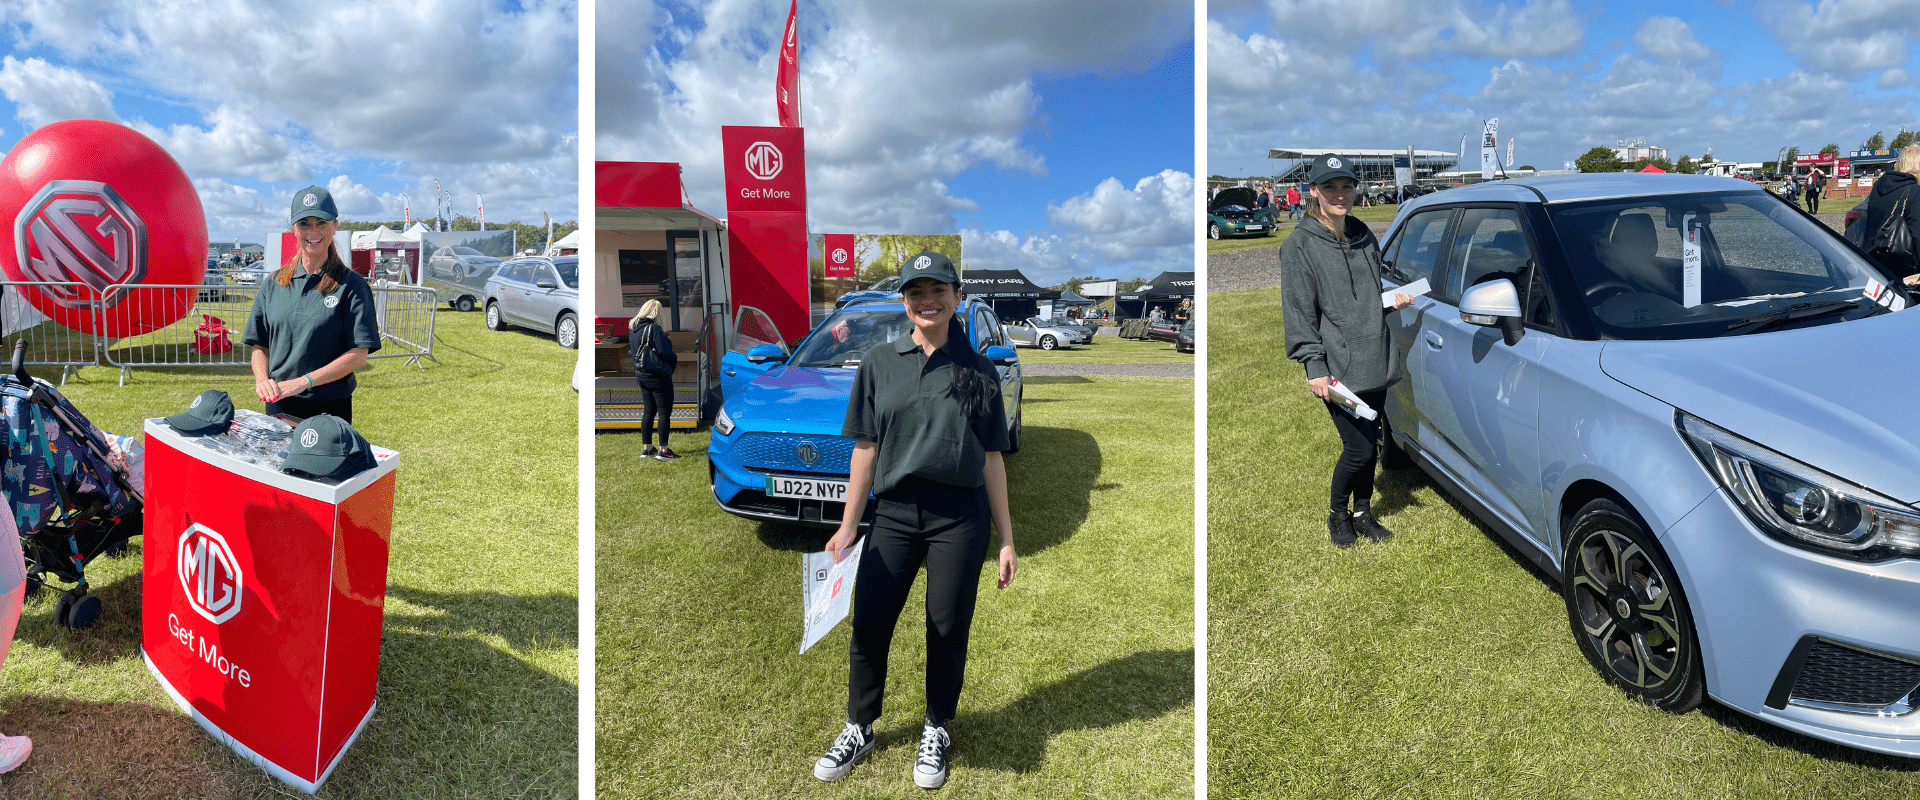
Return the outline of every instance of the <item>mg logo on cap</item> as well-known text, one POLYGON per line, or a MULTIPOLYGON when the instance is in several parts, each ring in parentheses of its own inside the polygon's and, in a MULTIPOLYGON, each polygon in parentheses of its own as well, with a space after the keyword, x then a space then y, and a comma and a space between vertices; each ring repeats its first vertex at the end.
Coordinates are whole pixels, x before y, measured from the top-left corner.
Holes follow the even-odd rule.
POLYGON ((302 433, 300 442, 303 447, 311 448, 317 444, 318 438, 317 432, 311 428, 302 433))
MULTIPOLYGON (((127 203, 105 182, 77 180, 57 180, 47 182, 19 212, 15 220, 16 260, 28 280, 85 284, 81 286, 48 286, 40 288, 55 304, 69 308, 93 308, 98 293, 115 284, 140 282, 147 273, 147 237, 144 224, 127 203)), ((125 289, 99 299, 104 307, 114 307, 125 295, 125 289)))
POLYGON ((803 442, 796 447, 796 453, 803 463, 811 466, 817 463, 819 459, 819 454, 816 447, 811 441, 803 442))
POLYGON ((1340 168, 1342 164, 1339 159, 1330 157, 1327 162, 1327 166, 1331 168, 1340 168))
POLYGON ((316 207, 317 203, 317 196, 311 192, 303 196, 303 205, 308 208, 316 207))
POLYGON ((779 175, 783 167, 783 156, 778 147, 768 141, 759 141, 750 145, 744 153, 745 167, 751 177, 760 180, 770 180, 779 175))
POLYGON ((914 261, 913 266, 915 270, 924 270, 930 268, 931 264, 931 259, 927 256, 921 256, 914 261))
POLYGON ((224 622, 238 613, 243 590, 243 576, 234 553, 220 534, 197 523, 188 527, 179 537, 177 552, 177 570, 188 604, 203 617, 217 625, 224 622))

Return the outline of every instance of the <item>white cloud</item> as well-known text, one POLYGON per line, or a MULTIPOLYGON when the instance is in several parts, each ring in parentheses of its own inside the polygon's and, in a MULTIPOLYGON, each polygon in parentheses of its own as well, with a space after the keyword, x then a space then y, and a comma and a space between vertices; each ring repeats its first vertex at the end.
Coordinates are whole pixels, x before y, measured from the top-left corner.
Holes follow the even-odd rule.
POLYGON ((111 102, 111 94, 100 84, 75 70, 55 65, 39 58, 19 60, 9 55, 0 60, 0 93, 17 105, 16 117, 30 127, 37 127, 55 121, 78 118, 88 118, 117 121, 111 102))
POLYGON ((252 176, 267 182, 303 182, 311 179, 312 173, 292 152, 287 140, 266 130, 253 115, 231 106, 222 105, 206 118, 212 126, 205 129, 179 123, 164 129, 137 120, 131 126, 152 138, 173 156, 189 174, 208 174, 226 176, 252 176))
POLYGON ((1876 88, 1883 89, 1889 89, 1901 87, 1911 82, 1911 76, 1905 69, 1895 68, 1882 73, 1876 84, 1876 88))
POLYGON ((1634 44, 1653 58, 1665 60, 1696 60, 1714 56, 1714 51, 1696 39, 1690 26, 1684 21, 1673 17, 1655 16, 1642 22, 1633 37, 1634 44))
POLYGON ((961 231, 965 259, 969 268, 1020 269, 1028 278, 1043 285, 1056 284, 1076 276, 1092 275, 1149 277, 1163 271, 1191 271, 1195 224, 1193 204, 1194 177, 1174 169, 1136 180, 1131 189, 1116 178, 1106 178, 1091 191, 1048 206, 1048 217, 1055 230, 1018 234, 1006 230, 988 231, 971 228, 961 231))
POLYGON ((1802 69, 1851 76, 1903 66, 1912 55, 1909 44, 1920 32, 1920 8, 1908 0, 1826 0, 1815 6, 1796 3, 1762 6, 1777 39, 1789 54, 1803 56, 1802 69))
POLYGON ((1336 46, 1366 38, 1384 55, 1409 58, 1425 58, 1446 54, 1485 58, 1542 57, 1566 55, 1579 45, 1585 28, 1567 0, 1528 0, 1516 10, 1502 4, 1491 9, 1462 7, 1460 3, 1437 3, 1426 0, 1271 0, 1269 11, 1278 31, 1288 31, 1290 38, 1336 46))

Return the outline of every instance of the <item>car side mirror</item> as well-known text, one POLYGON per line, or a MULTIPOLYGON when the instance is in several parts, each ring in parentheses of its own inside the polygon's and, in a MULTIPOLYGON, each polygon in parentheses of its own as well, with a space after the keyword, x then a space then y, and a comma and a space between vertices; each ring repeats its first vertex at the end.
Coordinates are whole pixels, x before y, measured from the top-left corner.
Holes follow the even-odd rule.
POLYGON ((1510 346, 1517 344, 1524 334, 1524 330, 1517 290, 1510 280, 1498 279, 1474 285, 1464 293, 1459 306, 1462 320, 1473 325, 1498 328, 1502 331, 1504 340, 1510 346))
POLYGON ((535 284, 537 288, 546 289, 550 290, 556 288, 556 284, 551 281, 541 281, 535 284))
POLYGON ((771 344, 762 344, 750 348, 745 355, 750 363, 758 364, 771 361, 776 362, 784 362, 787 355, 779 345, 771 344))
POLYGON ((985 350, 984 355, 997 366, 1007 366, 1017 363, 1017 355, 1014 348, 1006 346, 990 346, 985 350))

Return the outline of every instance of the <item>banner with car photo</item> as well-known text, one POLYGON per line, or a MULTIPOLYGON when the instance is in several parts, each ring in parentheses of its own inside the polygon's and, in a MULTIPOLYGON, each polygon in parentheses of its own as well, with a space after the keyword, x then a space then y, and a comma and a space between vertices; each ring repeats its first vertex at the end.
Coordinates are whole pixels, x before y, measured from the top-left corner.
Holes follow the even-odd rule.
POLYGON ((898 289, 893 280, 897 277, 901 263, 914 254, 929 249, 949 256, 962 277, 966 271, 961 248, 961 236, 957 234, 825 234, 809 234, 809 271, 810 289, 817 320, 821 311, 839 307, 849 300, 871 296, 880 298, 898 289), (844 276, 851 266, 852 277, 844 276))

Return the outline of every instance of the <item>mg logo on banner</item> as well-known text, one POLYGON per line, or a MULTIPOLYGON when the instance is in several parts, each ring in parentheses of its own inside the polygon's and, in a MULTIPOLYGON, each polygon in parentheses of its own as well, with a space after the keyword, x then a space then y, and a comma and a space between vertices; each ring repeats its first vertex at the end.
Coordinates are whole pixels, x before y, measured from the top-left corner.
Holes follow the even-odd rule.
POLYGON ((238 613, 243 590, 243 578, 238 561, 230 547, 219 533, 196 523, 188 527, 179 537, 177 552, 177 571, 189 605, 204 618, 216 624, 224 622, 238 613))
POLYGON ((783 156, 778 147, 768 141, 758 141, 748 146, 744 154, 745 167, 749 175, 758 180, 771 180, 779 175, 783 167, 783 156))
MULTIPOLYGON (((129 205, 105 182, 83 180, 56 180, 47 182, 19 212, 15 221, 16 262, 29 281, 82 282, 97 292, 117 283, 139 283, 147 273, 146 227, 129 205)), ((88 295, 71 286, 42 289, 54 303, 67 308, 87 308, 93 306, 88 295)), ((125 291, 103 298, 105 307, 113 307, 125 291)))

